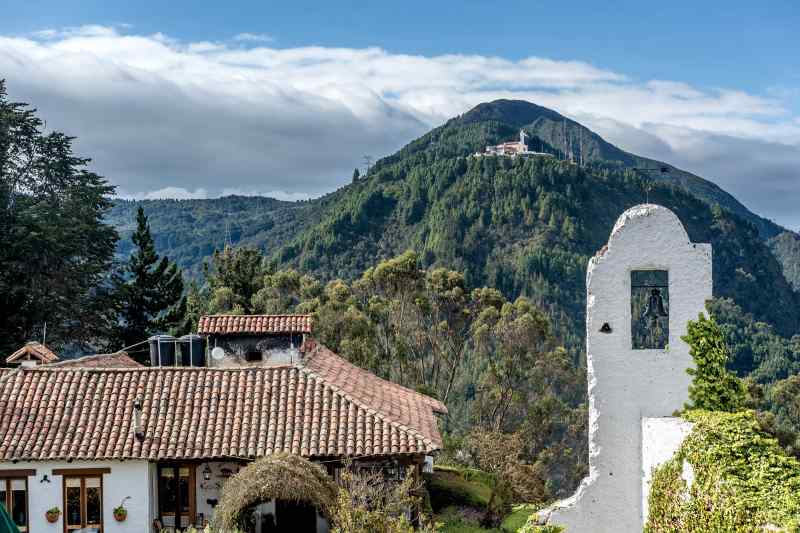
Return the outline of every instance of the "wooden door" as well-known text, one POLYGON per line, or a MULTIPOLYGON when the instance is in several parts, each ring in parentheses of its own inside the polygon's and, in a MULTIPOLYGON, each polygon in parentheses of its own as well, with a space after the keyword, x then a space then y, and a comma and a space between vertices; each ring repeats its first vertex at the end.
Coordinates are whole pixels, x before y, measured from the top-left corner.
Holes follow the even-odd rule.
POLYGON ((181 464, 164 464, 158 466, 158 493, 159 517, 163 526, 178 529, 184 529, 195 524, 196 516, 196 504, 195 475, 196 465, 183 463, 181 464))

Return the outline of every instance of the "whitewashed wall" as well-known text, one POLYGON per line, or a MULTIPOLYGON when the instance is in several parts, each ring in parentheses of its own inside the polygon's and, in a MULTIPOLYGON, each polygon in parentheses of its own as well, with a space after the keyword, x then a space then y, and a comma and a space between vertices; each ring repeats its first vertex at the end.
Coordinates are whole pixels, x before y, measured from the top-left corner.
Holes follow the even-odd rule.
POLYGON ((31 533, 61 533, 63 529, 64 509, 62 476, 52 475, 53 469, 101 468, 110 468, 112 472, 103 475, 103 520, 105 533, 142 533, 151 531, 153 518, 151 496, 150 486, 151 470, 150 465, 145 461, 47 461, 34 462, 0 463, 0 469, 36 469, 36 475, 28 478, 29 524, 31 533), (124 502, 129 514, 124 522, 117 522, 113 515, 113 511, 127 495, 132 497, 124 502), (50 524, 45 517, 46 510, 57 506, 62 512, 58 522, 50 524), (51 479, 49 483, 41 481, 45 474, 51 479))
POLYGON ((658 418, 642 418, 642 524, 646 523, 648 516, 648 500, 653 471, 658 467, 673 457, 693 427, 692 423, 677 417, 662 417, 658 418))
POLYGON ((691 243, 683 226, 675 214, 663 207, 649 204, 632 207, 620 217, 612 231, 606 250, 590 260, 587 277, 587 371, 589 397, 589 458, 590 472, 574 496, 557 504, 546 513, 550 523, 564 525, 569 533, 632 533, 642 531, 643 504, 642 483, 642 418, 669 417, 688 400, 689 376, 685 370, 693 365, 688 346, 680 337, 686 334, 687 322, 696 318, 712 295, 712 253, 710 245, 691 243), (632 270, 667 270, 669 279, 669 343, 666 349, 633 351, 631 337, 631 274, 632 270), (604 323, 611 325, 611 333, 599 332, 604 323))

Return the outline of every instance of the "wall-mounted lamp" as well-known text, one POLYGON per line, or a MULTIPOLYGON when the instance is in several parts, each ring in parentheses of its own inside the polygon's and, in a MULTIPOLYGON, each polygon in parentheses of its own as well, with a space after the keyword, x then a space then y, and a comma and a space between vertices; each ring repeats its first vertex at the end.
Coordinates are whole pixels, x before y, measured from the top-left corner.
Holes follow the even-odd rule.
POLYGON ((212 472, 208 464, 207 464, 202 472, 203 477, 204 481, 210 481, 212 476, 212 472))
POLYGON ((46 473, 42 476, 42 480, 41 478, 40 483, 51 483, 51 481, 46 473))

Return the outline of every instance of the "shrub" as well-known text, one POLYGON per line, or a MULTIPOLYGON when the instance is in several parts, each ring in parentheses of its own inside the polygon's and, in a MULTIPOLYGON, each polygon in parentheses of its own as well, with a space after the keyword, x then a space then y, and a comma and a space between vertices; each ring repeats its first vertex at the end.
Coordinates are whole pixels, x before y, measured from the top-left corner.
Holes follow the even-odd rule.
POLYGON ((800 531, 800 461, 785 454, 776 440, 761 430, 753 411, 730 413, 699 411, 690 411, 684 416, 695 425, 692 431, 673 458, 655 470, 649 496, 649 512, 645 533, 671 533, 677 531, 688 533, 722 532, 761 533, 767 526, 793 532, 800 531), (682 477, 685 463, 690 465, 694 474, 690 487, 682 477))
POLYGON ((689 321, 687 335, 681 338, 689 344, 691 354, 697 367, 686 370, 694 378, 689 389, 690 404, 685 407, 689 409, 698 409, 714 411, 734 412, 743 408, 746 396, 743 383, 725 368, 729 355, 729 351, 720 328, 713 317, 707 319, 701 312, 697 321, 689 321))

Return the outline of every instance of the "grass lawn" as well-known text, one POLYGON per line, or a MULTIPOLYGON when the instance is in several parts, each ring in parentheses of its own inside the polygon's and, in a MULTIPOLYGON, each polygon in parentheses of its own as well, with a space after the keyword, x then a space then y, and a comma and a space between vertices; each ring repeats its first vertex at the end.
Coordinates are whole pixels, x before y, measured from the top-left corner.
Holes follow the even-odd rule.
POLYGON ((487 529, 480 526, 480 520, 485 511, 491 492, 487 475, 481 471, 437 466, 433 474, 427 474, 425 477, 435 521, 441 523, 443 533, 515 533, 526 521, 529 515, 535 512, 535 507, 530 505, 515 506, 513 512, 505 518, 499 528, 487 529))
POLYGON ((511 514, 506 517, 501 524, 501 530, 505 533, 514 533, 526 523, 529 516, 533 514, 538 510, 536 506, 529 504, 516 505, 511 514))
POLYGON ((430 494, 432 510, 436 513, 447 507, 456 506, 472 507, 485 510, 491 493, 491 489, 485 479, 485 474, 476 471, 462 470, 454 468, 437 466, 433 474, 425 475, 428 490, 430 494))

